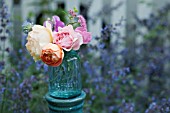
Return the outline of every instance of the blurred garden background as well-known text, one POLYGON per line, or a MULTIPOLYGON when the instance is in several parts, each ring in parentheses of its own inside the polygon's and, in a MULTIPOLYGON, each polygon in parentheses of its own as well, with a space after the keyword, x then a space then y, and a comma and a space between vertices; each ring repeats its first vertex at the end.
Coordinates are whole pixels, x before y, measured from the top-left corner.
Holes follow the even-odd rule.
POLYGON ((25 48, 26 36, 22 31, 22 25, 25 20, 32 22, 35 24, 41 24, 49 17, 56 15, 60 16, 62 21, 67 21, 63 12, 76 7, 83 16, 87 19, 88 29, 92 34, 93 38, 90 44, 85 45, 81 48, 79 53, 81 57, 82 70, 81 71, 83 86, 83 90, 86 92, 87 96, 85 100, 84 113, 170 113, 170 0, 0 0, 0 113, 48 113, 48 107, 44 97, 44 96, 48 91, 48 66, 39 61, 35 63, 25 48))

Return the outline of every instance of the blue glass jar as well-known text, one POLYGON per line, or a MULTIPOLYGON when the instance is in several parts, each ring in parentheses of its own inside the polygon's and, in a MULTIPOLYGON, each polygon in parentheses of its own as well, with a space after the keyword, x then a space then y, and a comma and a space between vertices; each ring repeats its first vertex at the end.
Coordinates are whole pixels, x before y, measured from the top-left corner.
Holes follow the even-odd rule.
POLYGON ((49 74, 49 92, 50 96, 54 97, 55 98, 72 98, 77 96, 81 94, 82 85, 81 81, 80 68, 80 59, 77 53, 78 52, 71 50, 73 51, 65 52, 65 53, 63 61, 61 65, 57 67, 53 67, 49 66, 48 70, 49 74))

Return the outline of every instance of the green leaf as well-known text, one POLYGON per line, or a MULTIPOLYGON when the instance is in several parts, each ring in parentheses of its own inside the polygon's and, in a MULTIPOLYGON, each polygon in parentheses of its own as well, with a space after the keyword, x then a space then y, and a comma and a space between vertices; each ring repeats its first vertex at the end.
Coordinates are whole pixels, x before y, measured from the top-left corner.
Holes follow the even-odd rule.
POLYGON ((77 8, 75 6, 73 9, 74 12, 78 12, 77 8))

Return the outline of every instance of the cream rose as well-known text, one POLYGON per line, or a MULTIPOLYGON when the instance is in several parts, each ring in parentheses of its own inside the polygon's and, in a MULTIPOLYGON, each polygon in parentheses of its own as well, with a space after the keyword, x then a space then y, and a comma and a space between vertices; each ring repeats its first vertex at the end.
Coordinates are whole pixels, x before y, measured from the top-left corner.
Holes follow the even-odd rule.
POLYGON ((49 44, 43 47, 41 55, 41 60, 45 63, 50 66, 58 66, 62 63, 64 55, 64 53, 61 47, 60 46, 55 44, 49 43, 49 44))
POLYGON ((40 60, 40 55, 43 47, 48 44, 52 42, 53 40, 52 36, 52 32, 50 28, 47 28, 43 26, 38 25, 34 25, 32 28, 32 32, 31 30, 28 34, 27 40, 29 41, 26 44, 26 46, 27 50, 28 50, 35 61, 40 60))

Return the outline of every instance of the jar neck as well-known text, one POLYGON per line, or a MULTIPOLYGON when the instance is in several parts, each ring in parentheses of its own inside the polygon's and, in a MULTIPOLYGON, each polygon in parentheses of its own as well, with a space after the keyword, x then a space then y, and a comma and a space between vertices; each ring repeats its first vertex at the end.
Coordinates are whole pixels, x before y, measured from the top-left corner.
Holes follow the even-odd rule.
POLYGON ((65 55, 79 54, 78 53, 78 51, 72 50, 70 51, 64 51, 65 55))
POLYGON ((79 59, 78 51, 72 50, 68 52, 66 51, 64 51, 64 59, 66 59, 72 57, 78 57, 79 59))

